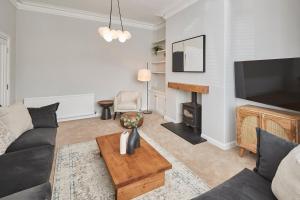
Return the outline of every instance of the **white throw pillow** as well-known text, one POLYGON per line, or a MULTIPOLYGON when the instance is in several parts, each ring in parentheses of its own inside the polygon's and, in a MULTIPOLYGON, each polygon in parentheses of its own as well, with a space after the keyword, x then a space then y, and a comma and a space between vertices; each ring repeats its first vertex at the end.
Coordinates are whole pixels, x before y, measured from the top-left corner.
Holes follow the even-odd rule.
POLYGON ((33 127, 32 120, 30 115, 26 107, 21 103, 17 103, 8 107, 1 107, 0 110, 0 120, 8 129, 15 139, 17 138, 26 131, 32 129, 33 127))
POLYGON ((299 145, 293 149, 281 162, 278 168, 274 178, 272 182, 272 190, 274 194, 277 198, 279 200, 299 200, 300 198, 300 145, 299 145))
POLYGON ((3 155, 6 151, 7 149, 10 145, 16 138, 9 132, 8 128, 4 125, 2 121, 0 121, 0 155, 3 155))

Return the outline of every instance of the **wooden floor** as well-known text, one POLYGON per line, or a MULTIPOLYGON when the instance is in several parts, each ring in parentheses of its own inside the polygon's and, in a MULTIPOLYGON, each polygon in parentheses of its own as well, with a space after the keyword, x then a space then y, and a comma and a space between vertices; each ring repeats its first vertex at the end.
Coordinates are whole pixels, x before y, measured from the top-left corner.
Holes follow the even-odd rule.
MULTIPOLYGON (((163 127, 160 124, 165 122, 160 115, 154 113, 150 115, 146 115, 144 124, 142 128, 143 132, 146 134, 171 153, 179 160, 180 160, 199 176, 203 179, 212 187, 213 187, 223 182, 245 168, 253 169, 255 165, 255 156, 252 154, 246 153, 244 157, 240 158, 238 154, 238 147, 227 151, 224 151, 213 145, 207 142, 196 145, 193 145, 174 134, 163 127)), ((63 122, 59 124, 60 126, 58 130, 57 141, 57 148, 63 145, 76 143, 93 140, 98 136, 114 133, 123 130, 118 119, 104 121, 99 118, 90 118, 92 119, 77 120, 75 121, 63 122)))

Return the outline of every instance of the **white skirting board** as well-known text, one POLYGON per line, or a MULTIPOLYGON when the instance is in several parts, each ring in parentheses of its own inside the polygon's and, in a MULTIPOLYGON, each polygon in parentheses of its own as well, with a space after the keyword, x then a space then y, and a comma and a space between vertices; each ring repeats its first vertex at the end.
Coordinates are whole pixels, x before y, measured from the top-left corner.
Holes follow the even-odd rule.
POLYGON ((44 97, 24 98, 24 103, 26 107, 40 107, 58 102, 60 103, 57 113, 58 121, 64 121, 92 117, 96 116, 95 111, 95 95, 93 94, 82 94, 78 95, 74 95, 58 96, 44 97))

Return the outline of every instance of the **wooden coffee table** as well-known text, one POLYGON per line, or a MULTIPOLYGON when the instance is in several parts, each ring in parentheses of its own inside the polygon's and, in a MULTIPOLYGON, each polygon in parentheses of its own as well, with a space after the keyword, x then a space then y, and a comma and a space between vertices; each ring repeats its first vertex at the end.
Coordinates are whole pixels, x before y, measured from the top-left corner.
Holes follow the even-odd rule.
POLYGON ((105 162, 112 179, 114 185, 116 190, 116 200, 124 200, 131 199, 154 189, 160 187, 164 185, 165 175, 165 171, 171 169, 172 165, 163 157, 151 146, 143 139, 141 137, 141 147, 135 150, 135 153, 132 155, 120 155, 119 151, 119 147, 120 133, 108 135, 96 138, 100 151, 100 153, 103 158, 105 162))

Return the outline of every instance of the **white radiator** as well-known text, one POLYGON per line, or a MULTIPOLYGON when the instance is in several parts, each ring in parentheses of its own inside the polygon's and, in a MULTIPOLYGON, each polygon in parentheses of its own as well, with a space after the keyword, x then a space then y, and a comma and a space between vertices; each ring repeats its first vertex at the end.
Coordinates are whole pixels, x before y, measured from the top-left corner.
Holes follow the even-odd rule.
POLYGON ((59 96, 45 97, 24 98, 24 103, 26 107, 40 107, 58 102, 60 103, 59 106, 57 113, 58 121, 64 121, 76 119, 86 118, 95 116, 95 95, 93 94, 82 94, 78 95, 59 96))

